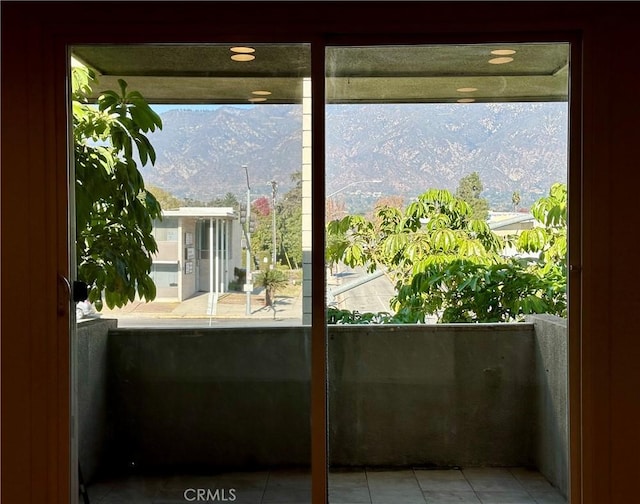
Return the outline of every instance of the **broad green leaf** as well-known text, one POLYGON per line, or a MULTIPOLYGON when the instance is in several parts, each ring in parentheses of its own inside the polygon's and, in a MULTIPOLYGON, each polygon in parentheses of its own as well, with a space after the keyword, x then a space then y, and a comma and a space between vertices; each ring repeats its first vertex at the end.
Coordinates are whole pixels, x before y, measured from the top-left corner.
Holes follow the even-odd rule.
POLYGON ((527 252, 540 252, 547 243, 547 235, 543 228, 535 227, 535 228, 523 230, 518 240, 518 249, 527 252))
POLYGON ((454 249, 456 245, 456 239, 455 235, 453 231, 449 229, 438 229, 433 235, 432 240, 434 247, 440 249, 444 252, 448 252, 454 249))

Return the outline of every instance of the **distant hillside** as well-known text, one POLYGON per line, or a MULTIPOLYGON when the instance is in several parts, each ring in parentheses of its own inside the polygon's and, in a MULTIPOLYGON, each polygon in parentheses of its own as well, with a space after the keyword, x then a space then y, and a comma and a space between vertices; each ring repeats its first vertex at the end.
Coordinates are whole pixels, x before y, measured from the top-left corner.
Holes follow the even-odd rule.
POLYGON ((248 165, 252 190, 255 194, 268 193, 267 182, 275 178, 281 187, 289 186, 291 174, 301 169, 301 116, 299 107, 287 106, 269 106, 248 108, 224 107, 211 111, 172 110, 162 114, 163 130, 150 135, 150 139, 158 155, 155 167, 145 167, 142 171, 146 181, 169 191, 178 197, 189 197, 206 201, 230 192, 239 195, 246 193, 246 177, 243 165, 248 165))
MULTIPOLYGON (((485 189, 483 194, 495 210, 510 208, 513 191, 520 191, 521 206, 525 207, 547 192, 552 183, 566 180, 567 161, 567 105, 563 103, 517 103, 513 104, 363 105, 335 105, 327 107, 327 193, 338 191, 351 210, 364 204, 370 204, 381 195, 414 196, 432 187, 456 189, 459 179, 475 170, 479 173, 485 189), (383 183, 355 183, 379 178, 383 183)), ((206 201, 230 192, 242 196, 246 190, 246 177, 241 165, 248 165, 253 195, 269 194, 268 180, 278 181, 280 191, 286 191, 291 185, 290 177, 301 165, 301 106, 264 105, 249 108, 221 107, 210 111, 172 110, 162 114, 163 130, 150 136, 158 155, 156 166, 143 168, 144 179, 177 195, 206 201)))

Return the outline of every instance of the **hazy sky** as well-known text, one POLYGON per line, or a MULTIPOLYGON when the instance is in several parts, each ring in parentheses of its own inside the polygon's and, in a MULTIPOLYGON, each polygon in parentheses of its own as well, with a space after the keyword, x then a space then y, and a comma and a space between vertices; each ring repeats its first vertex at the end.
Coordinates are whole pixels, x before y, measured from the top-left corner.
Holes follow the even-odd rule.
POLYGON ((255 105, 216 105, 206 104, 202 105, 198 104, 151 104, 152 109, 158 114, 162 114, 170 110, 177 109, 199 110, 201 111, 214 110, 222 106, 232 106, 242 108, 249 108, 255 105))

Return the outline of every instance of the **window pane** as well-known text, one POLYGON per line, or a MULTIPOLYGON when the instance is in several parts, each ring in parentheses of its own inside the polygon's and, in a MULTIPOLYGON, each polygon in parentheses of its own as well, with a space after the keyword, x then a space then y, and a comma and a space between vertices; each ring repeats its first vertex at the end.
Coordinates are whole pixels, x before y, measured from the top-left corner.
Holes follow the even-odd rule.
POLYGON ((328 358, 330 502, 499 502, 565 501, 568 482, 566 328, 566 202, 568 114, 569 45, 531 44, 329 47, 326 52, 326 191, 329 339, 328 358))
POLYGON ((214 44, 210 45, 90 45, 73 47, 74 66, 93 69, 95 82, 84 69, 73 75, 76 86, 73 98, 79 257, 81 278, 100 290, 78 325, 79 363, 79 460, 91 501, 154 502, 310 502, 310 315, 311 256, 310 51, 306 44, 214 44), (117 144, 135 137, 131 152, 117 144), (135 124, 125 135, 120 128, 135 124), (154 197, 163 210, 157 215, 154 197))

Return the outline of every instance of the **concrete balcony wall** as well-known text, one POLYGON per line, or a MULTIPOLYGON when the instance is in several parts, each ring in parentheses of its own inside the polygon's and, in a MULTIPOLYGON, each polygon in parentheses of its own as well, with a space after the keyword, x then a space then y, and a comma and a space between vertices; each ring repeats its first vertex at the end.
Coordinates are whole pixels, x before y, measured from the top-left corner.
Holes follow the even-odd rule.
POLYGON ((108 363, 107 346, 109 330, 117 328, 117 319, 91 319, 79 322, 77 333, 77 370, 78 440, 78 457, 83 476, 86 481, 91 481, 106 460, 110 438, 108 425, 111 417, 109 409, 108 392, 108 378, 110 374, 108 363))
POLYGON ((549 315, 537 315, 527 318, 528 322, 533 323, 535 328, 535 378, 537 385, 535 402, 536 420, 535 424, 534 463, 538 470, 567 497, 569 477, 568 455, 569 451, 568 432, 568 347, 566 319, 549 315))
POLYGON ((110 333, 112 423, 116 435, 113 441, 113 462, 121 466, 134 464, 141 468, 253 468, 267 466, 308 465, 310 438, 309 412, 310 406, 310 356, 308 332, 302 327, 293 328, 207 329, 162 330, 120 329, 110 333))
POLYGON ((423 326, 336 327, 330 332, 329 357, 330 450, 332 463, 343 466, 526 466, 532 464, 535 384, 534 377, 534 337, 532 324, 487 325, 483 324, 448 324, 423 326))
MULTIPOLYGON (((332 326, 329 331, 329 421, 330 461, 333 466, 535 466, 566 494, 567 471, 566 360, 566 331, 560 320, 542 317, 520 324, 471 324, 404 326, 332 326)), ((108 336, 109 358, 107 366, 88 365, 109 378, 108 425, 101 424, 110 449, 105 459, 114 467, 136 466, 145 469, 254 469, 264 467, 308 465, 310 458, 310 351, 308 327, 266 327, 256 328, 174 329, 111 329, 108 336)))

